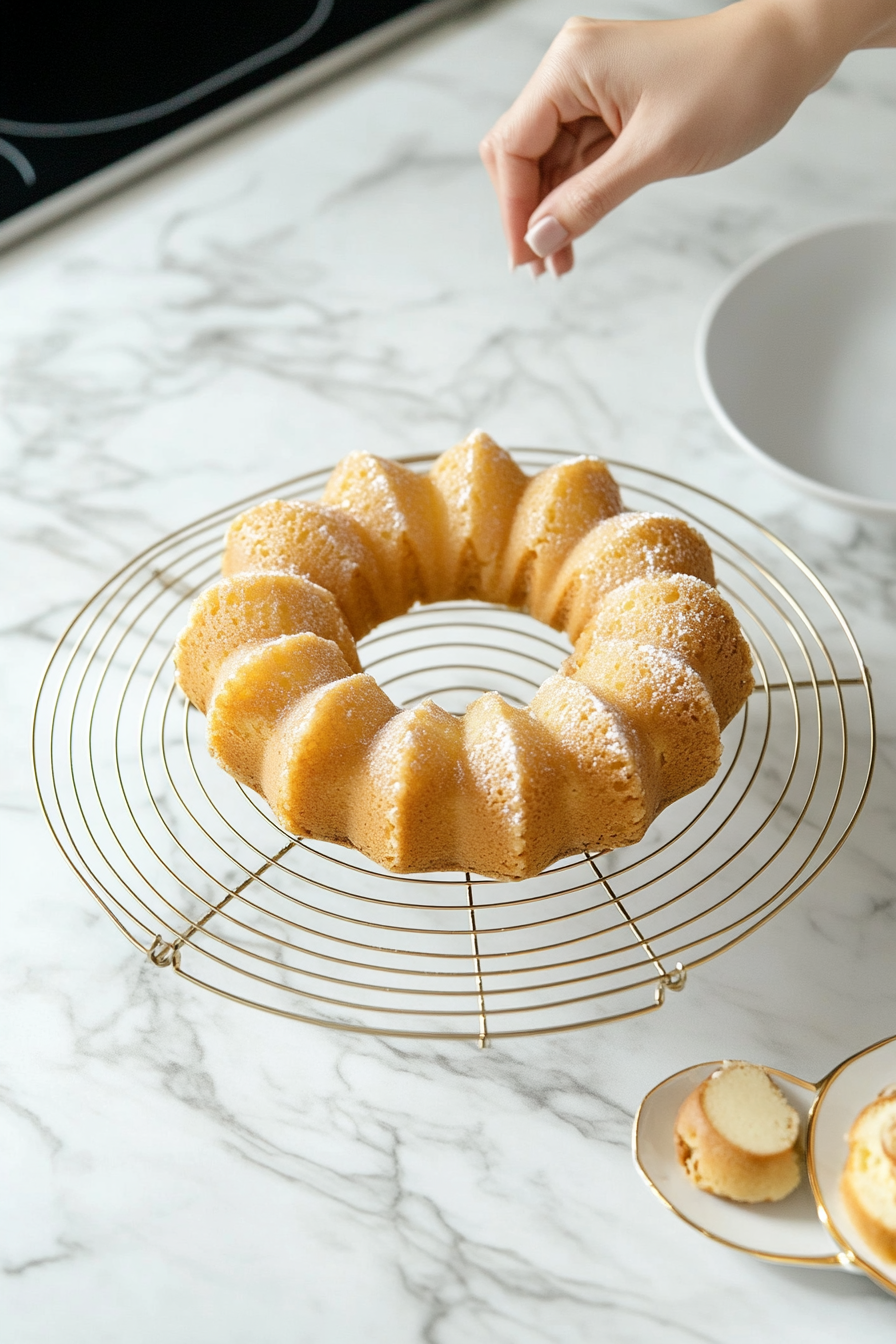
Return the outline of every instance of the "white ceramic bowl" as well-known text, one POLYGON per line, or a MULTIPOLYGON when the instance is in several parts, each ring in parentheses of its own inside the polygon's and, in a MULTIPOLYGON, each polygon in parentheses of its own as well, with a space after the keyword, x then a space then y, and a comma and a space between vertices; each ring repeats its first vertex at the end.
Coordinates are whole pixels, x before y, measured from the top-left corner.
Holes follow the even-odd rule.
POLYGON ((701 321, 697 339, 698 374, 705 395, 717 418, 736 442, 775 471, 815 495, 856 510, 896 518, 896 218, 853 223, 798 238, 757 257, 736 272, 715 297, 701 321))

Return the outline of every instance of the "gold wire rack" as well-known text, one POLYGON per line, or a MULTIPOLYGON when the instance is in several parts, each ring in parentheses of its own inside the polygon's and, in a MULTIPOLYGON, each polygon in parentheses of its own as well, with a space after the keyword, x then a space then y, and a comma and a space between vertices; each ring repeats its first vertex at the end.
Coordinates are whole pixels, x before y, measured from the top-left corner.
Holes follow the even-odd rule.
MULTIPOLYGON (((567 1030, 656 1011, 669 990, 682 990, 688 970, 718 955, 764 924, 809 884, 843 844, 867 796, 876 748, 870 679, 847 623, 823 585, 788 547, 737 509, 668 476, 611 461, 628 508, 669 511, 695 522, 713 546, 721 589, 735 608, 753 649, 757 689, 725 734, 723 768, 709 785, 665 810, 640 844, 616 852, 577 855, 523 882, 497 882, 469 874, 390 875, 348 848, 292 838, 277 825, 262 800, 226 776, 207 756, 202 719, 173 682, 172 646, 194 596, 219 574, 223 531, 234 513, 269 496, 315 498, 330 473, 315 471, 208 516, 155 544, 118 572, 75 617, 56 646, 41 684, 33 726, 34 771, 45 816, 71 867, 130 941, 156 967, 232 1000, 300 1021, 375 1034, 479 1040, 567 1030)), ((396 703, 408 707, 429 695, 454 713, 487 689, 523 705, 570 650, 564 636, 517 612, 472 601, 423 606, 374 630, 358 647, 362 662, 396 703)), ((519 449, 514 456, 533 472, 570 455, 549 449, 519 449)), ((424 471, 435 458, 401 459, 424 471)))

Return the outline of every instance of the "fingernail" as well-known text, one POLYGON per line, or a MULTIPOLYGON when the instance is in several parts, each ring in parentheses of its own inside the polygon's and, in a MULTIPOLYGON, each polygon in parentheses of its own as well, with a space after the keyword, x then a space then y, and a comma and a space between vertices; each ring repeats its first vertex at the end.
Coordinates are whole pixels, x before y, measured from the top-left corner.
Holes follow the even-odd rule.
POLYGON ((546 266, 554 278, 558 280, 561 278, 561 274, 559 270, 555 256, 552 254, 546 258, 546 266))
POLYGON ((549 215, 542 218, 531 228, 525 236, 525 242, 537 256, 544 258, 556 251, 568 241, 570 236, 568 230, 554 217, 549 215))
POLYGON ((508 267, 511 274, 516 268, 512 255, 508 255, 508 267))
POLYGON ((528 263, 528 268, 533 278, 537 280, 545 271, 545 263, 539 259, 528 263))

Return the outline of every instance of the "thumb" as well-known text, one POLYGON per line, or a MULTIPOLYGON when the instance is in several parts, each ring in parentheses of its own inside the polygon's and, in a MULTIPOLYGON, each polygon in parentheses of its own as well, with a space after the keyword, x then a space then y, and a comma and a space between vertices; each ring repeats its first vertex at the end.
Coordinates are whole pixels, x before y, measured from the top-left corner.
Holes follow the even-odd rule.
POLYGON ((585 233, 631 195, 663 175, 648 147, 629 134, 626 127, 603 155, 563 182, 545 197, 529 219, 525 242, 538 257, 546 257, 585 233))

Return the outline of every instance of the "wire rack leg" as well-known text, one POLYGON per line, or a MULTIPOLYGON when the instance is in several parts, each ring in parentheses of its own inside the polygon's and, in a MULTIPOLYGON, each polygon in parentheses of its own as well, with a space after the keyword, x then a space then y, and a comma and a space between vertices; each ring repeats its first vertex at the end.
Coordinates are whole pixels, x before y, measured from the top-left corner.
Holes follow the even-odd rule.
POLYGON ((214 905, 199 919, 191 923, 188 929, 167 942, 157 935, 147 953, 151 962, 158 967, 173 966, 175 970, 179 970, 181 950, 195 932, 199 931, 234 898, 239 895, 295 847, 297 841, 289 841, 275 854, 214 905))
POLYGON ((671 972, 667 970, 636 922, 629 914, 621 898, 616 895, 607 879, 602 873, 593 857, 589 855, 588 861, 599 882, 634 934, 639 945, 658 972, 659 980, 655 990, 655 1000, 657 1008, 663 1005, 666 989, 679 992, 685 988, 687 973, 681 962, 676 963, 675 969, 671 972))

